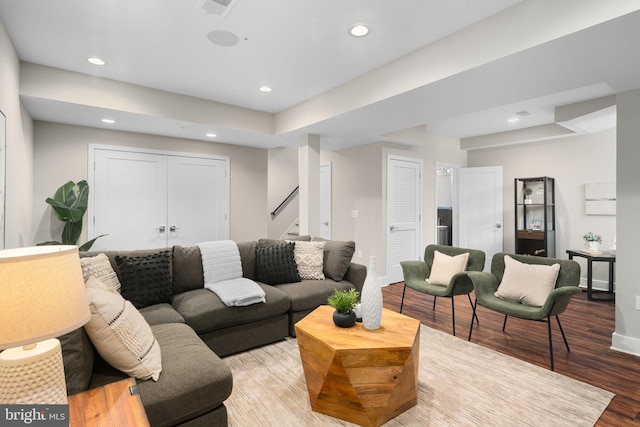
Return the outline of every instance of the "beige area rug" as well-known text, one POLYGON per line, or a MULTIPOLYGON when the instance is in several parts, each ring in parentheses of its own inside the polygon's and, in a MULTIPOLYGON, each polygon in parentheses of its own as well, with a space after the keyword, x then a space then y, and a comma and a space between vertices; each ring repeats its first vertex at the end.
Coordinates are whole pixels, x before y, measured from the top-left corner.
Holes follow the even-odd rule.
MULTIPOLYGON (((390 421, 385 426, 567 426, 593 426, 615 394, 601 389, 435 330, 421 325, 418 404, 390 421)), ((296 340, 288 340, 225 358, 233 373, 234 383, 233 393, 225 403, 229 414, 229 425, 233 427, 274 426, 352 426, 352 424, 311 410, 296 340)))

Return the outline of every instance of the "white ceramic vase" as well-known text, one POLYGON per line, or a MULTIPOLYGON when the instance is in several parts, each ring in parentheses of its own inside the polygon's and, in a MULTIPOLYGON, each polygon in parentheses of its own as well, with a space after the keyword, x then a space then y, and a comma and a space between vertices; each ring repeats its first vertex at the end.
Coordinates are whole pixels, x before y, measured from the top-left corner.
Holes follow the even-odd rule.
POLYGON ((361 296, 361 311, 363 326, 367 329, 378 329, 380 326, 383 304, 382 292, 375 269, 375 257, 370 255, 367 273, 363 286, 361 296))
POLYGON ((600 242, 596 241, 590 241, 588 242, 589 250, 591 251, 598 252, 600 248, 600 242))

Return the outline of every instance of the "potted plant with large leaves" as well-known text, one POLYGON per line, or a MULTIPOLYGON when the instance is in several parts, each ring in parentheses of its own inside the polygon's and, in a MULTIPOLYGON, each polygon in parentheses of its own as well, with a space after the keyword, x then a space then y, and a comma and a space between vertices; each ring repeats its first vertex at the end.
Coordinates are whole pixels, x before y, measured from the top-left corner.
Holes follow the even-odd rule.
MULTIPOLYGON (((37 245, 77 245, 83 226, 83 218, 88 206, 89 187, 86 181, 82 180, 77 183, 70 181, 58 188, 53 198, 48 198, 45 200, 52 208, 57 218, 65 224, 62 233, 60 241, 46 241, 37 245)), ((96 240, 105 235, 101 235, 90 240, 78 247, 80 251, 88 251, 96 240)))

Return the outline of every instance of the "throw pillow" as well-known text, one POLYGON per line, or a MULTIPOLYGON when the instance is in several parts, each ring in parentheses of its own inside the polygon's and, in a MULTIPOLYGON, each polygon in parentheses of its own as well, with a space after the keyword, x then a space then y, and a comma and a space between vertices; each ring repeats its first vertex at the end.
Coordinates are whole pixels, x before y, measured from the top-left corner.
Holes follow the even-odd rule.
POLYGON ((315 236, 312 241, 325 241, 323 268, 323 272, 326 277, 335 281, 342 281, 349 267, 355 250, 355 241, 344 241, 326 240, 315 236))
POLYGON ((317 280, 322 280, 326 278, 323 273, 324 251, 325 242, 317 242, 295 241, 294 244, 294 257, 301 280, 302 279, 317 280))
POLYGON ((177 294, 183 292, 196 289, 203 288, 203 273, 201 255, 198 246, 184 247, 176 245, 173 248, 173 269, 172 280, 173 294, 177 294))
POLYGON ((548 296, 555 287, 560 268, 558 263, 551 265, 539 265, 522 263, 506 255, 504 256, 505 268, 502 280, 495 294, 496 297, 533 306, 543 306, 548 296))
POLYGON ((470 253, 465 253, 454 256, 447 255, 436 250, 434 253, 433 263, 429 277, 427 281, 432 284, 445 286, 449 285, 452 277, 456 274, 465 271, 470 253))
POLYGON ((258 246, 256 250, 256 272, 257 280, 266 284, 275 285, 283 283, 292 283, 301 281, 294 258, 294 243, 282 243, 274 245, 262 247, 258 246))
POLYGON ((107 288, 96 277, 90 277, 87 283, 87 293, 91 315, 90 320, 84 327, 91 341, 102 358, 115 368, 131 376, 141 379, 152 379, 157 382, 162 369, 160 348, 149 325, 138 311, 118 293, 107 288))
POLYGON ((163 250, 149 254, 137 256, 116 256, 116 265, 120 274, 121 286, 121 293, 124 298, 132 302, 135 307, 139 309, 150 305, 161 303, 170 303, 172 299, 172 283, 170 262, 171 262, 169 250, 163 250))
POLYGON ((121 284, 115 271, 114 271, 107 255, 103 253, 97 255, 92 257, 86 257, 80 258, 80 261, 85 283, 92 275, 117 291, 121 289, 121 284))

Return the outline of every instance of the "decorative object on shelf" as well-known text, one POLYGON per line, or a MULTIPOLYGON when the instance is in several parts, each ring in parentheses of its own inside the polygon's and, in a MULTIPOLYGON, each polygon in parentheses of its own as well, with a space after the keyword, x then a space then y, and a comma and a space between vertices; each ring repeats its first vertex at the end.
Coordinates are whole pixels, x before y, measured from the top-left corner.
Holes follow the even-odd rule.
POLYGON ((542 230, 542 220, 533 220, 531 225, 531 229, 534 230, 542 230))
POLYGON ((337 326, 345 328, 355 326, 356 318, 356 313, 352 310, 356 304, 359 294, 354 288, 349 290, 334 290, 334 294, 330 295, 327 301, 329 305, 335 309, 333 316, 333 320, 336 325, 337 326))
POLYGON ((2 329, 0 336, 0 349, 5 349, 0 355, 0 403, 5 404, 67 404, 67 393, 60 342, 55 338, 82 327, 91 317, 77 246, 62 246, 30 247, 0 251, 0 282, 2 286, 2 297, 0 301, 0 322, 2 329))
POLYGON ((602 239, 601 235, 595 234, 593 232, 589 232, 583 235, 583 239, 587 242, 590 251, 597 252, 599 251, 601 243, 602 243, 602 239))
POLYGON ((532 195, 533 191, 531 188, 527 187, 525 189, 524 187, 523 193, 525 197, 524 200, 524 204, 532 204, 532 200, 530 196, 532 195))
POLYGON ((363 326, 367 329, 378 329, 380 326, 383 304, 382 292, 375 269, 376 269, 375 256, 370 256, 369 263, 365 280, 362 290, 361 305, 362 303, 362 314, 363 326))

